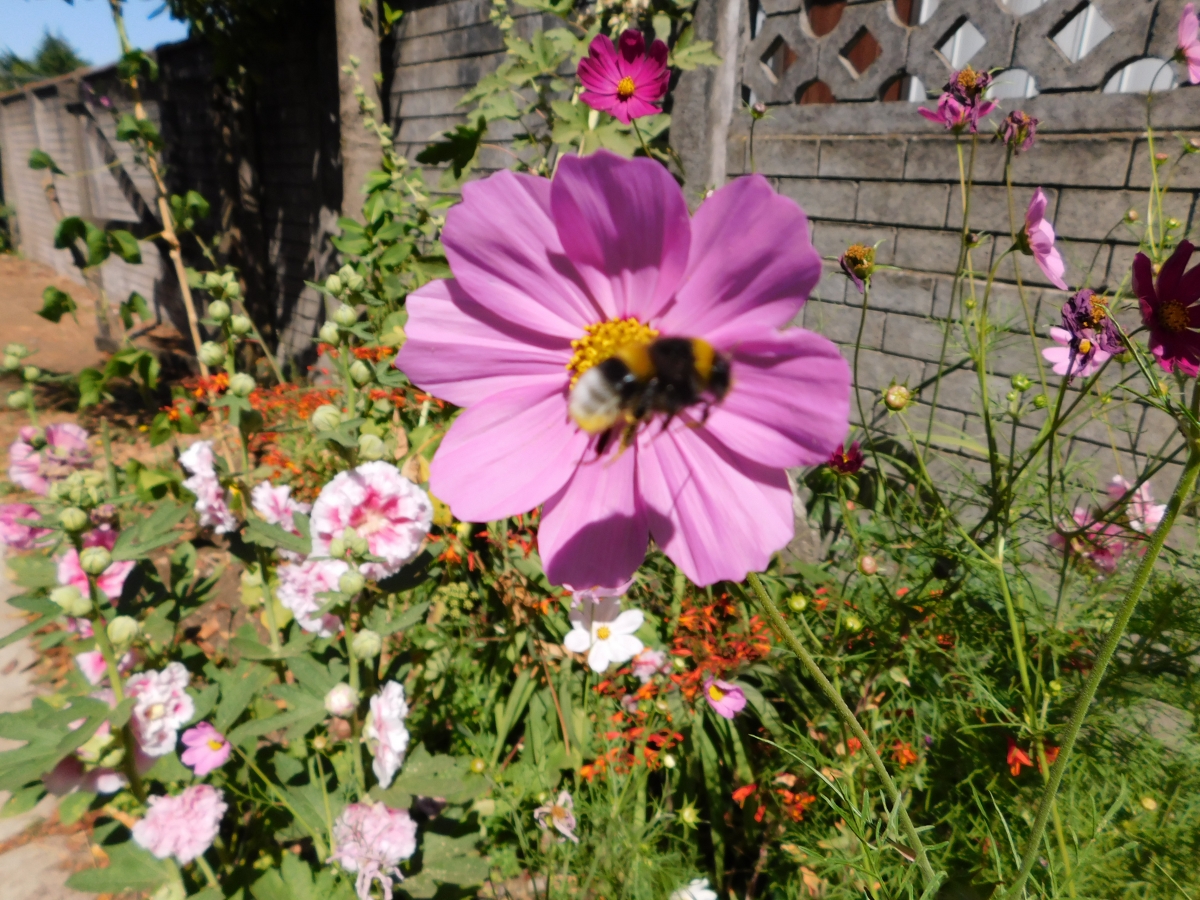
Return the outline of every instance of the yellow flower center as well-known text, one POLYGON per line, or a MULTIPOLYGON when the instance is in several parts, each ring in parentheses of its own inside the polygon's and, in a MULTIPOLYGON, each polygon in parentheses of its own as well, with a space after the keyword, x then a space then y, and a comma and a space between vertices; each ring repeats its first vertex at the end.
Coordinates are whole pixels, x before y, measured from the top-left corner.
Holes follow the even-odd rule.
POLYGON ((865 278, 869 274, 874 263, 875 255, 875 249, 861 244, 855 244, 847 248, 844 255, 847 262, 854 273, 861 278, 865 278))
POLYGON ((224 746, 224 742, 214 739, 210 739, 207 743, 207 745, 211 750, 216 751, 221 750, 224 746))
POLYGON ((964 94, 970 95, 976 90, 979 82, 979 73, 975 71, 972 67, 966 65, 958 74, 956 80, 956 84, 964 94))
POLYGON ((163 704, 154 704, 147 709, 146 717, 151 720, 156 720, 162 717, 165 713, 165 708, 163 704))
POLYGON ((726 694, 715 682, 708 687, 708 696, 714 701, 719 701, 723 699, 726 694))
POLYGON ((632 77, 626 76, 619 81, 617 87, 617 94, 619 99, 623 100, 627 100, 635 93, 636 87, 632 77))
POLYGON ((1080 339, 1078 349, 1079 353, 1085 355, 1089 353, 1092 347, 1091 341, 1087 339, 1080 339))
POLYGON ((611 637, 612 633, 610 628, 606 626, 601 626, 597 631, 597 639, 603 641, 607 640, 611 637))
POLYGON ((620 347, 630 344, 647 344, 658 336, 658 331, 642 323, 634 317, 587 325, 583 338, 570 342, 574 353, 565 367, 572 372, 571 383, 572 387, 584 372, 614 355, 620 347))
POLYGON ((1172 332, 1180 332, 1186 330, 1189 325, 1189 315, 1183 304, 1176 300, 1172 300, 1162 305, 1158 312, 1159 321, 1165 328, 1172 332))

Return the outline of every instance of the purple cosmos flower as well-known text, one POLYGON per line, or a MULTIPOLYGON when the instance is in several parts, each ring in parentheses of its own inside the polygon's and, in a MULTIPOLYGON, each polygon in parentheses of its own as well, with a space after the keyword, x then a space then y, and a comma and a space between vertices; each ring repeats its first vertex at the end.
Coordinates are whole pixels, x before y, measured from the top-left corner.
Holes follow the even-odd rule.
POLYGON ((181 864, 190 862, 203 854, 212 844, 218 833, 220 822, 227 809, 222 792, 205 783, 186 788, 180 795, 150 797, 147 815, 132 827, 134 841, 160 859, 172 856, 181 864))
POLYGON ((29 504, 15 503, 13 504, 0 504, 0 544, 19 550, 33 549, 39 539, 51 533, 50 529, 35 527, 24 522, 41 520, 38 510, 29 504))
POLYGON ((409 858, 415 853, 417 826, 407 811, 391 809, 382 803, 365 802, 347 805, 334 825, 334 844, 336 848, 328 860, 339 862, 348 872, 357 873, 356 890, 359 900, 371 900, 371 888, 376 879, 381 883, 385 900, 392 900, 392 880, 404 880, 398 866, 400 862, 409 858))
POLYGON ((709 678, 704 683, 704 695, 711 708, 719 715, 727 719, 731 719, 746 706, 747 700, 745 693, 740 687, 726 681, 709 678))
MULTIPOLYGON (((120 597, 126 578, 136 565, 135 560, 113 561, 102 574, 96 577, 97 589, 115 604, 120 597)), ((57 580, 60 585, 74 585, 86 598, 89 593, 88 578, 80 563, 78 552, 73 546, 57 559, 57 580)), ((119 534, 108 526, 92 530, 85 535, 82 542, 84 548, 103 547, 111 552, 115 545, 119 534)))
POLYGON ((196 776, 203 777, 224 765, 231 755, 232 749, 230 742, 208 722, 200 722, 194 727, 183 732, 181 740, 187 748, 181 756, 181 762, 192 768, 196 776))
POLYGON ((580 61, 577 74, 584 89, 579 98, 593 109, 609 113, 626 125, 633 119, 660 113, 659 105, 667 92, 670 73, 667 67, 668 48, 661 40, 654 40, 647 53, 643 34, 636 30, 626 30, 619 39, 619 46, 615 47, 611 39, 604 35, 597 35, 589 45, 589 56, 580 61))
POLYGON ((994 102, 985 100, 984 96, 993 79, 989 73, 976 71, 969 65, 960 70, 953 72, 938 101, 936 111, 919 107, 918 112, 928 120, 942 124, 946 128, 957 133, 967 130, 972 134, 977 133, 979 120, 990 113, 997 106, 994 102))
POLYGON ((1193 84, 1200 84, 1200 21, 1193 3, 1187 3, 1183 9, 1178 26, 1178 43, 1176 59, 1186 64, 1187 68, 1189 81, 1193 84))
POLYGON ((1051 328, 1051 337, 1060 346, 1043 349, 1042 356, 1053 364, 1054 373, 1070 378, 1076 375, 1087 376, 1095 372, 1114 355, 1121 353, 1124 349, 1109 315, 1105 300, 1089 289, 1082 289, 1070 298, 1062 309, 1062 327, 1051 328))
POLYGON ((1200 265, 1184 272, 1194 248, 1189 241, 1183 240, 1162 267, 1156 280, 1150 259, 1143 253, 1136 254, 1132 268, 1132 287, 1138 297, 1144 323, 1149 330, 1149 348, 1165 371, 1172 372, 1177 368, 1186 375, 1194 377, 1200 372, 1200 307, 1200 265))
POLYGON ((535 821, 541 829, 546 830, 552 825, 562 836, 559 840, 568 839, 578 845, 579 839, 574 833, 577 826, 576 818, 573 813, 573 800, 569 792, 563 790, 553 803, 547 803, 537 808, 533 813, 535 821))
POLYGON ((998 129, 997 138, 1005 142, 1010 149, 1015 153, 1027 151, 1033 146, 1039 120, 1026 114, 1022 111, 1017 110, 1009 113, 1002 121, 998 129))
POLYGON ((188 447, 179 457, 179 464, 190 473, 190 477, 183 481, 183 486, 197 497, 195 506, 201 527, 213 527, 216 534, 223 534, 237 530, 239 523, 229 508, 227 495, 221 485, 215 469, 211 441, 197 441, 188 447))
POLYGON ((565 156, 553 181, 503 171, 465 187, 462 202, 449 211, 443 240, 455 279, 432 282, 409 295, 408 339, 396 362, 420 388, 467 409, 451 426, 432 464, 431 488, 462 521, 491 521, 544 505, 537 541, 545 570, 552 583, 614 587, 628 580, 643 560, 650 536, 696 585, 744 578, 747 571, 760 570, 793 535, 792 501, 785 468, 823 463, 848 430, 849 369, 834 344, 810 331, 789 327, 821 274, 820 256, 811 248, 807 218, 795 203, 776 194, 762 176, 741 177, 712 194, 690 221, 682 190, 659 163, 600 152, 586 157, 565 156), (720 403, 705 403, 636 429, 627 440, 587 432, 567 412, 573 380, 624 342, 646 342, 654 336, 701 339, 731 362, 731 387, 720 403))
POLYGON ((24 489, 45 496, 54 482, 64 479, 75 470, 90 467, 92 460, 87 444, 88 432, 72 422, 47 426, 44 431, 30 426, 19 429, 17 440, 10 447, 10 466, 8 472, 11 481, 24 489))
POLYGON ((1040 186, 1034 192, 1027 210, 1024 229, 1018 237, 1018 245, 1023 253, 1033 256, 1036 263, 1049 281, 1060 289, 1067 290, 1068 286, 1064 279, 1065 265, 1061 256, 1055 245, 1056 236, 1052 225, 1044 218, 1048 200, 1040 186))
POLYGON ((866 281, 874 272, 875 248, 859 244, 854 244, 846 249, 839 259, 839 264, 844 272, 852 281, 861 295, 864 291, 866 281))

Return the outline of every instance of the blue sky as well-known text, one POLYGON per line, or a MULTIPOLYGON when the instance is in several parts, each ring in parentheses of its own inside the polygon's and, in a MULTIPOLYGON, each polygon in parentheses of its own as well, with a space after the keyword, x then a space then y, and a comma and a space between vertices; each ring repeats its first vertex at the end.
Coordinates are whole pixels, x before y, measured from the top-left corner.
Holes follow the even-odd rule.
MULTIPOLYGON (((108 0, 76 0, 72 6, 63 0, 0 0, 0 49, 9 49, 24 57, 30 56, 47 28, 53 33, 61 33, 85 59, 95 66, 113 62, 119 57, 119 46, 110 11, 108 0)), ((171 18, 165 9, 153 19, 148 17, 162 6, 161 0, 127 0, 124 5, 127 27, 131 41, 137 46, 149 48, 159 44, 181 40, 187 36, 187 25, 171 18)))

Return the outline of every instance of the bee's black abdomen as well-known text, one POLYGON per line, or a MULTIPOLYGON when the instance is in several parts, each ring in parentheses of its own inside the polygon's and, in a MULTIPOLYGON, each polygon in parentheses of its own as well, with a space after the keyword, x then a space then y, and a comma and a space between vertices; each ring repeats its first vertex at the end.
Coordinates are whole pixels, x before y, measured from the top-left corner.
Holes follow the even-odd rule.
POLYGON ((619 358, 614 356, 609 358, 598 364, 600 371, 624 402, 631 401, 639 391, 640 383, 627 364, 619 358))
POLYGON ((656 397, 653 403, 654 408, 660 411, 672 413, 699 400, 699 395, 703 387, 697 376, 692 340, 685 338, 662 338, 652 343, 648 349, 656 374, 656 397))

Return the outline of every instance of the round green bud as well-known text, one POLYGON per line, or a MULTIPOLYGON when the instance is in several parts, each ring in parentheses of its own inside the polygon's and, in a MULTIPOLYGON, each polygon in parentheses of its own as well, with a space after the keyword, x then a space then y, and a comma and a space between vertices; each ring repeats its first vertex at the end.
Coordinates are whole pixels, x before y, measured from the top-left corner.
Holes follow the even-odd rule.
POLYGON ((3 358, 2 364, 0 364, 5 371, 15 371, 20 365, 21 360, 18 356, 6 354, 3 358))
POLYGON ((373 371, 363 360, 356 360, 349 368, 349 375, 355 383, 359 385, 367 384, 373 377, 373 371))
POLYGON ((129 616, 121 615, 113 619, 108 625, 106 630, 110 641, 115 645, 122 645, 130 643, 138 634, 140 626, 136 619, 129 616))
POLYGON ((1022 393, 1029 390, 1031 386, 1031 381, 1027 376, 1021 373, 1017 373, 1011 377, 1010 382, 1013 388, 1017 391, 1022 393))
POLYGON ((787 604, 790 609, 795 612, 801 612, 807 607, 808 601, 802 594, 795 594, 787 599, 787 604))
POLYGON ((1168 217, 1165 221, 1166 228, 1169 230, 1174 230, 1181 227, 1182 223, 1178 218, 1172 217, 1168 217))
POLYGON ((329 550, 329 555, 334 558, 343 558, 346 553, 346 543, 340 538, 333 538, 330 543, 329 550))
POLYGON ((864 555, 859 558, 857 565, 860 572, 864 575, 875 575, 878 571, 878 564, 874 557, 869 555, 864 555))
POLYGON ((358 314, 354 307, 347 304, 341 304, 333 315, 333 320, 339 325, 346 328, 353 326, 358 321, 358 314))
POLYGON ((7 403, 10 408, 19 410, 25 408, 29 405, 30 397, 29 392, 22 390, 18 390, 8 394, 7 399, 7 403))
POLYGON ((342 293, 343 289, 342 279, 336 274, 331 274, 327 279, 325 283, 325 287, 328 292, 334 295, 338 295, 342 293))
POLYGON ((353 713, 358 703, 358 693, 346 683, 339 683, 327 692, 324 701, 325 708, 332 716, 347 717, 353 713))
POLYGON ((358 556, 362 556, 369 552, 369 545, 367 539, 353 528, 348 527, 343 530, 341 537, 351 552, 358 556))
POLYGON ((848 614, 843 618, 843 623, 849 631, 856 633, 862 630, 864 626, 864 624, 859 616, 852 614, 848 614))
POLYGON ((386 450, 384 443, 378 436, 370 434, 361 434, 358 439, 358 455, 360 459, 368 461, 373 461, 382 459, 385 454, 386 450))
POLYGON ((239 336, 245 335, 251 332, 253 326, 251 321, 248 317, 240 315, 233 315, 230 319, 229 326, 232 333, 239 336))
POLYGON ((360 659, 372 659, 378 656, 382 649, 382 637, 375 631, 368 629, 364 629, 354 636, 352 643, 352 649, 356 657, 360 659))
POLYGON ((687 826, 695 827, 701 820, 700 814, 697 808, 693 804, 689 803, 680 809, 679 816, 680 820, 687 826))
POLYGON ((59 606, 69 615, 76 617, 83 617, 92 611, 92 605, 89 599, 83 595, 79 588, 73 585, 67 585, 56 588, 50 595, 50 599, 59 606))
POLYGON ((341 423, 341 411, 338 407, 331 404, 326 404, 317 408, 312 415, 311 422, 314 429, 320 432, 335 430, 341 423))
POLYGON ((1014 403, 1019 400, 1020 394, 1018 391, 1014 390, 1006 393, 1006 400, 1010 403, 1014 403))
POLYGON ((90 520, 87 513, 75 506, 71 506, 61 510, 59 514, 59 520, 64 529, 69 532, 79 532, 86 528, 90 520))
POLYGON ((338 325, 332 321, 327 321, 321 327, 318 333, 318 339, 322 342, 328 344, 337 344, 340 338, 340 331, 338 325))
POLYGON ((1063 688, 1061 683, 1056 679, 1048 683, 1047 687, 1052 696, 1057 696, 1062 693, 1063 688))
POLYGON ((38 367, 34 366, 26 366, 23 371, 22 375, 26 382, 36 382, 42 373, 38 367))
POLYGON ((486 771, 487 765, 486 761, 482 757, 477 757, 472 759, 469 765, 470 771, 475 774, 482 774, 486 771))
POLYGON ((22 344, 13 342, 6 345, 3 352, 7 356, 15 356, 19 358, 29 355, 28 348, 22 344))
POLYGON ((390 401, 385 398, 382 398, 373 402, 371 409, 373 414, 377 416, 387 416, 392 412, 393 407, 390 401))
POLYGON ((1034 398, 1034 406, 1038 409, 1044 409, 1048 406, 1049 400, 1045 394, 1040 394, 1034 398))
POLYGON ((339 591, 348 594, 356 594, 363 590, 366 582, 364 576, 358 571, 352 570, 343 574, 340 578, 338 584, 339 591))
POLYGON ((83 548, 79 556, 79 560, 81 567, 85 573, 95 576, 102 574, 112 562, 111 554, 107 549, 101 546, 83 548))
POLYGON ((229 385, 229 390, 234 396, 245 397, 249 395, 256 387, 256 383, 253 377, 246 373, 236 373, 230 378, 229 385))
POLYGON ((230 306, 224 300, 215 300, 208 305, 207 314, 210 319, 219 323, 228 319, 231 313, 230 306))
POLYGON ((231 298, 237 298, 241 296, 241 287, 236 277, 230 273, 230 279, 225 288, 225 295, 231 298))
POLYGON ((221 365, 225 359, 225 349, 219 344, 215 342, 209 341, 202 344, 199 351, 199 358, 206 366, 213 367, 221 365))
POLYGON ((906 387, 902 385, 893 384, 886 391, 884 397, 885 404, 890 411, 902 411, 909 405, 912 399, 911 391, 906 387))

